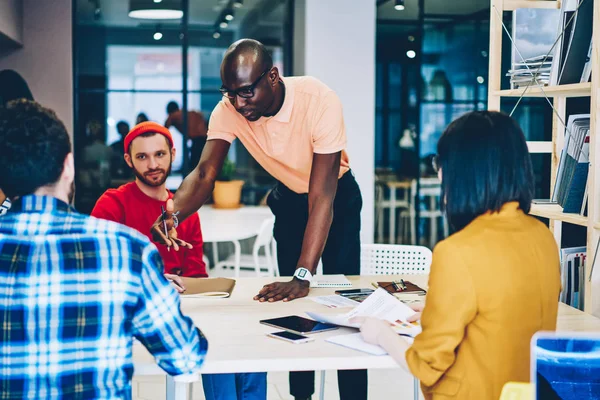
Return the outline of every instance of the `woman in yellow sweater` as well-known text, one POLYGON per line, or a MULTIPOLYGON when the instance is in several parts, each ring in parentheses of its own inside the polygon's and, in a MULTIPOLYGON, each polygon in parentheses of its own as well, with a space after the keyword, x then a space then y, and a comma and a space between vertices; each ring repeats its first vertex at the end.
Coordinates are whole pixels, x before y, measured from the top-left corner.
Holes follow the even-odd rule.
POLYGON ((381 345, 400 363, 419 379, 426 399, 498 399, 504 384, 509 381, 529 381, 530 338, 538 330, 555 330, 560 288, 559 256, 557 246, 551 233, 541 222, 528 215, 533 194, 534 184, 531 161, 523 134, 516 122, 505 114, 494 112, 472 112, 461 117, 448 126, 437 145, 438 155, 434 160, 441 180, 445 212, 454 233, 435 247, 429 282, 429 289, 421 320, 423 330, 411 346, 380 320, 366 319, 361 328, 363 336, 367 341, 381 345))

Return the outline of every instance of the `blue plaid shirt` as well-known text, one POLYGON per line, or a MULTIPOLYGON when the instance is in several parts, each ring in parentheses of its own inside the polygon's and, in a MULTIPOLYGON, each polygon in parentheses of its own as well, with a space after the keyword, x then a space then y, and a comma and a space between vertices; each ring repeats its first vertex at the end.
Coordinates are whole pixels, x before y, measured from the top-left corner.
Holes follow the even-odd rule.
POLYGON ((207 351, 207 341, 191 320, 181 314, 179 296, 162 274, 163 264, 157 249, 146 237, 125 226, 76 213, 66 204, 52 197, 26 196, 14 203, 10 212, 0 219, 0 399, 68 398, 77 399, 131 399, 132 357, 132 342, 134 336, 154 355, 159 365, 168 373, 174 375, 197 372, 207 351))

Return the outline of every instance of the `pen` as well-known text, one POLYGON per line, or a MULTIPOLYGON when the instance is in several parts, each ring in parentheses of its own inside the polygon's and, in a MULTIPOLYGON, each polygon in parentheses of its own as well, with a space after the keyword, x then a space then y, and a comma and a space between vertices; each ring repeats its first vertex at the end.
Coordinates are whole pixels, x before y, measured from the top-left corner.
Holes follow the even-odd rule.
MULTIPOLYGON (((166 212, 165 207, 161 205, 161 210, 163 222, 163 225, 166 238, 169 239, 166 222, 165 218, 166 212)), ((170 251, 170 246, 167 246, 168 251, 170 251)))
POLYGON ((401 284, 403 290, 407 290, 407 287, 403 279, 400 280, 401 284))

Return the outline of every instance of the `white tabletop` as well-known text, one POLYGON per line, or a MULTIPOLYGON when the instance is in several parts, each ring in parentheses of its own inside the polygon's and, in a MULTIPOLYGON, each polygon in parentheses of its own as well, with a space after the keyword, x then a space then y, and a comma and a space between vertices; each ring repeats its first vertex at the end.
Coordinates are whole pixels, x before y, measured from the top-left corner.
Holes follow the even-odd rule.
POLYGON ((268 206, 243 206, 237 209, 218 209, 208 205, 200 208, 199 213, 202 232, 204 242, 227 242, 246 239, 256 236, 263 221, 267 218, 274 216, 268 206))
MULTIPOLYGON (((323 340, 328 337, 357 331, 350 328, 342 328, 332 331, 314 334, 315 341, 304 344, 294 344, 268 337, 265 335, 278 329, 260 324, 259 320, 290 315, 306 316, 305 311, 313 311, 323 313, 341 313, 342 309, 329 309, 307 298, 295 300, 291 302, 260 303, 251 299, 264 284, 272 282, 274 278, 239 278, 231 297, 227 299, 190 299, 183 297, 182 309, 185 314, 190 316, 207 337, 209 344, 209 350, 206 361, 202 369, 201 373, 221 373, 300 370, 359 369, 395 368, 397 365, 390 356, 375 356, 329 343, 323 340)), ((593 331, 600 330, 600 319, 561 304, 559 308, 558 330, 593 331)), ((141 344, 137 343, 134 347, 134 362, 137 374, 165 374, 154 362, 154 359, 141 344)), ((353 288, 366 288, 382 276, 348 277, 353 283, 353 288)), ((401 277, 421 286, 426 286, 427 275, 407 275, 401 277)), ((312 289, 309 296, 318 296, 332 294, 335 289, 312 289)), ((385 276, 386 280, 401 278, 396 276, 385 276)), ((281 281, 290 278, 276 278, 281 281)))

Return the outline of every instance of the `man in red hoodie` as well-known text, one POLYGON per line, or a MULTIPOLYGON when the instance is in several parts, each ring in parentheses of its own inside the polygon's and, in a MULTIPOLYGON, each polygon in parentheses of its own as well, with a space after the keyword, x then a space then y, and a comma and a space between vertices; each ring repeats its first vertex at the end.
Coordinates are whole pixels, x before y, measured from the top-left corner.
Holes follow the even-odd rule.
MULTIPOLYGON (((176 150, 173 146, 173 140, 169 130, 159 124, 150 121, 137 124, 124 138, 124 158, 136 177, 135 181, 123 185, 116 189, 109 189, 99 198, 91 214, 92 216, 117 222, 135 229, 150 238, 150 229, 156 219, 156 215, 161 215, 161 206, 167 208, 167 201, 174 196, 166 187, 166 180, 171 171, 171 166, 176 150)), ((203 242, 198 214, 197 213, 178 225, 177 233, 179 238, 190 244, 179 251, 171 251, 165 246, 157 246, 165 266, 164 274, 182 286, 178 276, 193 277, 207 277, 206 266, 203 260, 203 242)))

